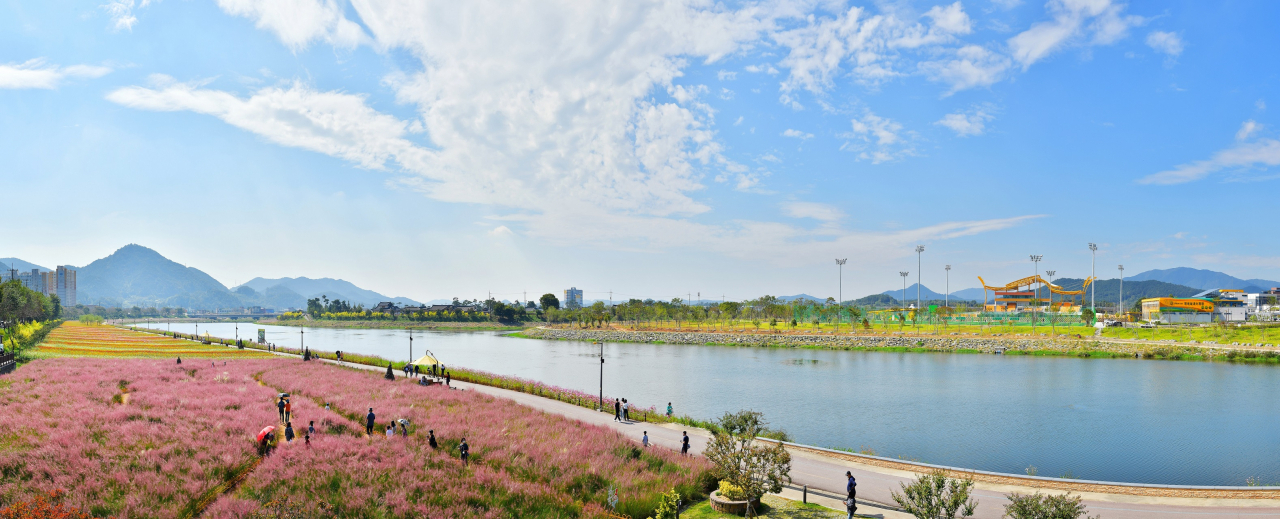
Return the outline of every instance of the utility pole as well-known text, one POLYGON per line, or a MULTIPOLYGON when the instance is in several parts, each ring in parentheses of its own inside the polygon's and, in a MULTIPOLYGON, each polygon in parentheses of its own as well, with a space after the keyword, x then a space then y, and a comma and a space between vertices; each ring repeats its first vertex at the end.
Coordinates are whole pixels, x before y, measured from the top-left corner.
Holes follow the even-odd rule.
MULTIPOLYGON (((905 310, 906 284, 906 280, 908 275, 909 275, 909 271, 900 271, 899 273, 903 280, 904 286, 903 291, 902 302, 905 310)), ((906 313, 905 311, 902 313, 902 319, 900 323, 900 327, 905 325, 906 313)))
POLYGON ((842 307, 842 266, 847 263, 847 258, 841 259, 838 258, 834 260, 838 266, 839 276, 837 308, 836 333, 838 333, 838 327, 840 320, 840 310, 842 307))

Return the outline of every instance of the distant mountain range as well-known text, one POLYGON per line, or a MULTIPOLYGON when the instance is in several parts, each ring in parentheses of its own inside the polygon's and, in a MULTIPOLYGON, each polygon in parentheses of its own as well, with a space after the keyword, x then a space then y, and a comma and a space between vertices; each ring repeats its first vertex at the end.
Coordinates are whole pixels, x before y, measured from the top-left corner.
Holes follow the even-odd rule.
POLYGON ((1208 270, 1180 267, 1168 269, 1146 271, 1125 279, 1136 281, 1153 280, 1185 286, 1202 290, 1219 289, 1239 289, 1249 292, 1258 292, 1275 287, 1280 287, 1280 281, 1276 281, 1261 279, 1241 279, 1219 272, 1208 270))
POLYGON ((37 269, 44 273, 52 269, 47 268, 27 262, 17 258, 0 258, 0 265, 4 265, 0 269, 8 270, 9 269, 15 269, 21 272, 29 272, 33 269, 37 269))
MULTIPOLYGON (((279 309, 304 308, 308 298, 327 296, 330 300, 340 299, 370 307, 384 301, 417 305, 416 301, 402 297, 388 297, 373 291, 362 289, 347 281, 336 279, 283 278, 274 280, 257 278, 231 290, 201 270, 179 264, 144 246, 130 244, 103 258, 77 269, 77 303, 110 306, 166 306, 208 310, 249 306, 261 306, 279 309)), ((11 263, 20 270, 47 269, 15 258, 3 258, 0 262, 11 263)))
MULTIPOLYGON (((967 289, 954 292, 950 295, 950 300, 981 300, 981 289, 967 289)), ((923 301, 930 300, 943 300, 947 298, 944 294, 933 291, 920 284, 919 298, 923 301)), ((905 292, 907 301, 915 302, 917 296, 917 288, 918 284, 914 283, 907 286, 905 292)), ((880 294, 891 296, 896 301, 903 298, 903 289, 885 291, 880 294)))

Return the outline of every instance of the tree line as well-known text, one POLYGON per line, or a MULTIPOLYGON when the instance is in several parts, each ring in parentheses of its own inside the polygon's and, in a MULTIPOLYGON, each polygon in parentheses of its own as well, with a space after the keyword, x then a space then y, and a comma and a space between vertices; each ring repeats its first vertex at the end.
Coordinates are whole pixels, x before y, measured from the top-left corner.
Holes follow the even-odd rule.
POLYGON ((10 325, 29 322, 55 320, 61 316, 62 312, 61 300, 55 295, 46 295, 32 290, 24 286, 20 281, 13 280, 0 284, 0 320, 10 325))

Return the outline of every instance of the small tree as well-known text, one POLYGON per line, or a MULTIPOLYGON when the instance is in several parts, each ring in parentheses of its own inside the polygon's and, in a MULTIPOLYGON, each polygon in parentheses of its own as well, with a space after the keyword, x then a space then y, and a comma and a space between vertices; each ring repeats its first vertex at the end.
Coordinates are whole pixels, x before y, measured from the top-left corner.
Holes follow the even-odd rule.
POLYGON ((668 492, 660 494, 657 506, 654 511, 654 515, 648 519, 677 519, 681 500, 679 493, 673 488, 668 492))
POLYGON ((972 516, 979 502, 970 498, 973 480, 969 479, 952 479, 947 477, 945 471, 939 470, 928 474, 920 475, 916 481, 909 485, 901 484, 903 494, 893 491, 890 495, 906 512, 919 519, 954 519, 958 517, 966 518, 972 516))
POLYGON ((755 445, 756 437, 765 432, 767 423, 758 411, 740 411, 736 413, 727 413, 718 420, 720 431, 713 431, 713 437, 703 455, 716 466, 716 475, 722 480, 742 489, 750 499, 758 499, 766 493, 776 493, 782 490, 784 482, 790 483, 790 456, 781 443, 766 445, 755 445))
POLYGON ((1038 492, 1030 495, 1014 493, 1007 496, 1010 502, 1005 507, 1004 517, 1011 519, 1099 519, 1100 516, 1088 516, 1086 507, 1081 503, 1081 497, 1069 494, 1061 495, 1044 495, 1038 492))

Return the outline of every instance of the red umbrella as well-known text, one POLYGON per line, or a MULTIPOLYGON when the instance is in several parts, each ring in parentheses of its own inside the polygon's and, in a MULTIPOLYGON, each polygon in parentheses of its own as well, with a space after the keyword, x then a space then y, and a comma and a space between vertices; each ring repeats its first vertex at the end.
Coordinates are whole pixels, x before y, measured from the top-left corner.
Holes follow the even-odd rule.
POLYGON ((260 431, 257 436, 257 441, 262 442, 265 436, 274 431, 275 426, 267 426, 260 431))

